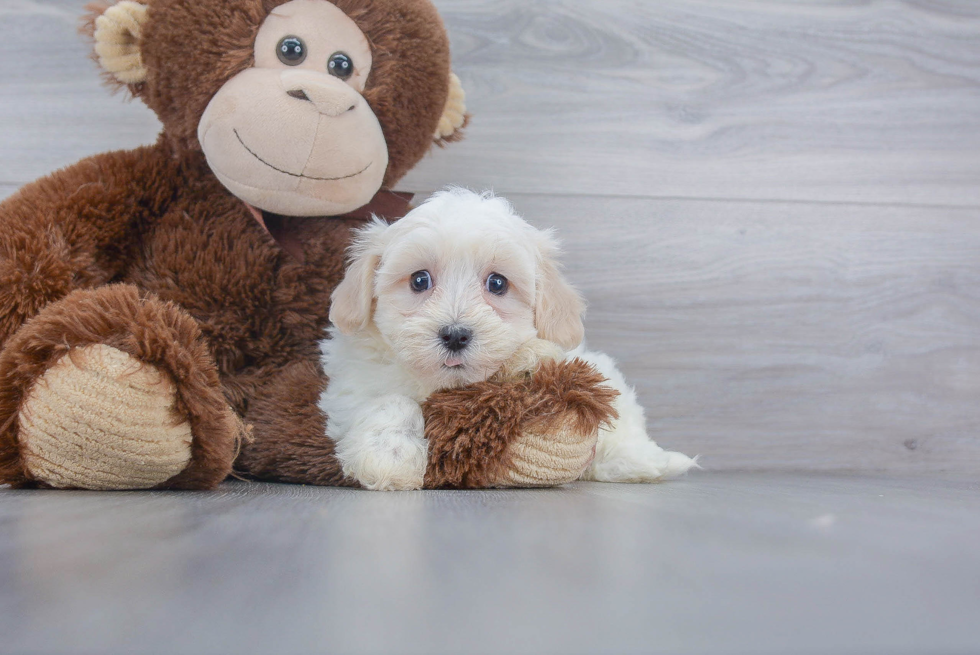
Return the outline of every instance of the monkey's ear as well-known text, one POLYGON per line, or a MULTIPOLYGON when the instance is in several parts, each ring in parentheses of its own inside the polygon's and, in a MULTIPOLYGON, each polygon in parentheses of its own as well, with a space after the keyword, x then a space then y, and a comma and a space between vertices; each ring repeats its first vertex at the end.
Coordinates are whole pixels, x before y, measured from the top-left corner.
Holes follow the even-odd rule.
POLYGON ((469 121, 469 116, 466 111, 466 95, 459 78, 455 73, 450 73, 450 86, 446 104, 433 138, 436 143, 441 145, 446 142, 454 142, 462 139, 462 130, 469 121))
POLYGON ((115 82, 132 87, 145 81, 148 74, 141 57, 140 44, 143 28, 147 21, 147 5, 130 0, 123 0, 111 6, 93 4, 88 7, 94 18, 82 29, 91 33, 95 41, 95 52, 99 63, 104 70, 115 82))
POLYGON ((539 267, 536 291, 535 314, 535 324, 539 338, 556 343, 567 350, 571 350, 580 345, 584 337, 583 315, 585 311, 585 303, 581 295, 566 279, 562 273, 558 259, 560 252, 558 244, 550 231, 541 231, 539 244, 539 267))
POLYGON ((370 225, 357 231, 349 251, 350 263, 344 278, 332 294, 329 319, 343 334, 352 335, 364 329, 370 324, 374 295, 374 284, 375 274, 383 252, 383 235, 389 226, 377 217, 370 225))

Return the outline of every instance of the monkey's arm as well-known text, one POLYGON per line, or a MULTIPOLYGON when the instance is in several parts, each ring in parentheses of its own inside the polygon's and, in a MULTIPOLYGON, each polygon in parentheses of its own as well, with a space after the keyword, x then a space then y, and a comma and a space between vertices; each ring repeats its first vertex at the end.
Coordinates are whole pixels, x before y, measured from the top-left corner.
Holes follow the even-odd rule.
POLYGON ((174 166, 156 145, 129 151, 121 151, 94 156, 25 186, 0 205, 0 347, 28 319, 37 314, 43 307, 68 295, 72 290, 99 286, 112 280, 128 263, 138 237, 139 226, 144 216, 160 214, 173 197, 176 176, 169 170, 174 166))

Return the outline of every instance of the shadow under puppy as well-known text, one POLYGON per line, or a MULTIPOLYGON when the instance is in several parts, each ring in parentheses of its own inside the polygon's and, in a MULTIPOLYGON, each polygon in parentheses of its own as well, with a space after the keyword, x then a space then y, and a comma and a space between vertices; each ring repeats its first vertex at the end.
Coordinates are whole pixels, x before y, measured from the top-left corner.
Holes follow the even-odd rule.
POLYGON ((344 473, 371 490, 421 489, 428 459, 421 404, 433 392, 502 376, 525 374, 544 359, 581 358, 594 366, 620 394, 615 403, 618 419, 600 431, 594 459, 583 463, 582 479, 615 482, 651 482, 682 474, 696 463, 683 454, 665 451, 647 437, 643 410, 611 357, 584 350, 583 299, 560 272, 558 244, 550 231, 537 230, 519 217, 505 199, 458 189, 439 192, 392 226, 378 219, 355 234, 347 275, 331 297, 331 338, 322 342, 324 368, 331 381, 319 404, 328 415, 328 434, 335 442, 344 473))

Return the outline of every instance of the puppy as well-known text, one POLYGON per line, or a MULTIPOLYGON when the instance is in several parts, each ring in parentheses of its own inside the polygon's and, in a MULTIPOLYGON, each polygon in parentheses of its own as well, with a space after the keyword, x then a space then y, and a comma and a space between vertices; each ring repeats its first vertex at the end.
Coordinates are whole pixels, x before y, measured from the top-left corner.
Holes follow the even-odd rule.
POLYGON ((485 380, 504 369, 533 363, 542 358, 580 358, 594 365, 620 393, 614 405, 620 417, 611 427, 600 432, 595 458, 582 479, 617 482, 650 482, 685 473, 696 462, 682 454, 664 451, 646 436, 644 411, 611 357, 584 350, 583 299, 562 275, 558 263, 559 247, 551 232, 535 229, 518 216, 505 199, 460 189, 439 192, 392 226, 378 219, 355 234, 347 274, 332 296, 330 339, 322 341, 323 365, 331 381, 319 404, 328 415, 328 434, 335 442, 344 473, 371 490, 408 490, 421 488, 428 460, 421 403, 433 392, 485 380))

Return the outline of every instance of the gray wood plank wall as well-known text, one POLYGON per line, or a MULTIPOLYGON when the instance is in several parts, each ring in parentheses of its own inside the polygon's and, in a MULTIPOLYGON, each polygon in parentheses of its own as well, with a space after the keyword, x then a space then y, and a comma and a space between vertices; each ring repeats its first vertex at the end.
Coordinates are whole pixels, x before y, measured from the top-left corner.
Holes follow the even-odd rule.
MULTIPOLYGON (((569 274, 590 296, 590 343, 619 357, 648 409, 651 431, 662 444, 703 455, 705 466, 721 469, 824 469, 979 472, 980 448, 980 5, 974 2, 653 0, 437 0, 453 39, 456 68, 467 89, 474 119, 465 142, 433 153, 399 186, 424 193, 449 183, 497 190, 536 224, 557 226, 567 245, 569 274)), ((151 142, 160 126, 145 107, 106 93, 75 29, 83 0, 5 0, 0 7, 0 198, 25 182, 89 154, 151 142)))

